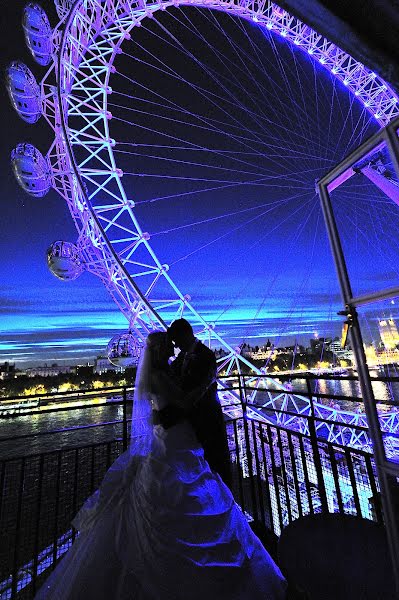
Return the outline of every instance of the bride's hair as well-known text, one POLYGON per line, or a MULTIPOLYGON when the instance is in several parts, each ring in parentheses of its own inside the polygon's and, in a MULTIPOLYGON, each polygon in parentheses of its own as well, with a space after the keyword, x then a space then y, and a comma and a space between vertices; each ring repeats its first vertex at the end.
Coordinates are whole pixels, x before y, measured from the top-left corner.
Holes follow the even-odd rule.
POLYGON ((167 365, 167 361, 166 350, 168 342, 168 337, 165 331, 156 331, 149 334, 146 341, 147 350, 150 354, 150 363, 152 368, 165 368, 167 365))
POLYGON ((159 369, 164 368, 167 364, 167 356, 166 349, 168 340, 166 332, 160 331, 156 331, 149 334, 146 340, 146 343, 141 354, 136 376, 134 397, 132 413, 132 422, 130 452, 131 455, 146 455, 150 452, 152 435, 152 410, 150 398, 153 385, 153 375, 154 369, 159 369))
POLYGON ((150 333, 147 337, 146 342, 147 347, 151 348, 150 349, 166 345, 167 339, 167 333, 163 331, 155 331, 150 333))

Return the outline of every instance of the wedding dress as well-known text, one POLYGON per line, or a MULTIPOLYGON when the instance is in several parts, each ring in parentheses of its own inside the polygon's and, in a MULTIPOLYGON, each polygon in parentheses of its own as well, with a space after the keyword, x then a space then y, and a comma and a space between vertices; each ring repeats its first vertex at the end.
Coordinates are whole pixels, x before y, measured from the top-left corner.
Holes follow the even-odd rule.
MULTIPOLYGON (((129 451, 121 455, 109 469, 99 489, 86 503, 77 515, 73 524, 79 531, 77 539, 36 596, 36 600, 129 600, 279 600, 285 598, 286 584, 280 571, 252 531, 230 492, 218 475, 210 470, 190 424, 185 420, 165 430, 160 424, 152 427, 151 450, 146 456, 134 455, 129 451)), ((163 408, 168 401, 164 395, 152 395, 152 405, 157 409, 163 408)))

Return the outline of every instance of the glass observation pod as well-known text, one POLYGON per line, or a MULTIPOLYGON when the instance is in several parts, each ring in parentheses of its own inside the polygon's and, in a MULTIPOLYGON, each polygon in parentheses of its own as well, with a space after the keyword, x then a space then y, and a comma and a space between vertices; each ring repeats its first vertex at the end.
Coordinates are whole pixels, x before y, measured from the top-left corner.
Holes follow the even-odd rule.
POLYGON ((17 181, 24 191, 35 197, 42 197, 46 195, 51 186, 51 182, 47 160, 43 156, 39 150, 32 145, 27 143, 21 143, 11 152, 11 163, 17 181))
POLYGON ((26 65, 18 61, 13 61, 6 70, 6 85, 13 107, 21 118, 25 121, 32 124, 38 121, 42 113, 41 109, 40 92, 39 86, 33 74, 26 65))
POLYGON ((129 367, 136 366, 140 357, 142 346, 138 341, 136 336, 131 331, 126 333, 118 334, 111 339, 107 347, 107 355, 109 360, 113 365, 124 368, 129 367))
POLYGON ((53 49, 52 34, 52 29, 46 13, 41 6, 30 1, 25 7, 23 15, 23 28, 27 45, 34 58, 40 65, 45 66, 50 63, 53 49))
POLYGON ((65 241, 58 241, 53 242, 47 251, 47 264, 51 273, 60 280, 67 281, 76 279, 83 272, 83 266, 78 247, 74 243, 65 241))

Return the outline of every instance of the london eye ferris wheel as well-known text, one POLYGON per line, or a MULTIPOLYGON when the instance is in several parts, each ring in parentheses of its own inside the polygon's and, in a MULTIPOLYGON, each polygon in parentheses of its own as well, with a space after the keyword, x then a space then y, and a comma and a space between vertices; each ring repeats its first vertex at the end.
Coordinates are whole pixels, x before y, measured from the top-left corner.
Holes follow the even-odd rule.
MULTIPOLYGON (((140 221, 134 196, 126 186, 120 155, 116 152, 117 142, 111 135, 113 114, 112 97, 112 78, 116 70, 115 62, 122 51, 122 45, 136 35, 137 29, 155 17, 157 12, 193 7, 226 13, 232 17, 248 21, 279 39, 297 47, 344 85, 379 126, 383 126, 399 113, 397 94, 382 79, 317 32, 269 0, 75 0, 54 0, 60 21, 53 29, 45 12, 38 4, 29 1, 24 10, 23 24, 27 44, 36 62, 47 69, 40 84, 26 65, 15 60, 7 70, 7 86, 12 103, 19 116, 29 123, 35 123, 42 115, 54 132, 54 139, 45 157, 30 143, 19 143, 12 153, 12 166, 20 187, 33 196, 42 197, 53 187, 66 202, 77 230, 76 241, 56 241, 49 248, 47 258, 49 269, 61 280, 75 279, 86 269, 100 279, 127 320, 127 331, 111 340, 108 350, 110 358, 128 364, 137 358, 144 339, 151 330, 168 327, 172 320, 183 315, 192 323, 195 333, 210 344, 216 344, 224 349, 218 361, 218 368, 228 374, 243 367, 257 374, 262 373, 237 347, 226 341, 216 325, 201 314, 190 294, 174 281, 173 270, 164 261, 150 234, 140 221)), ((298 412, 308 410, 303 403, 300 410, 294 396, 282 387, 281 391, 298 412)), ((276 402, 276 395, 270 395, 270 402, 276 402)))

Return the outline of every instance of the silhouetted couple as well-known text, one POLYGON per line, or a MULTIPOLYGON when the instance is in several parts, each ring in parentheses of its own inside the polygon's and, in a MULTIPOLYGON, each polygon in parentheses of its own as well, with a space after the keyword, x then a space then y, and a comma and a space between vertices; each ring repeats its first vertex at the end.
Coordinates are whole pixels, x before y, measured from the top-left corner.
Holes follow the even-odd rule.
POLYGON ((230 479, 227 442, 222 411, 216 395, 216 363, 214 354, 194 337, 191 327, 183 318, 173 323, 167 332, 154 332, 148 336, 137 373, 133 407, 130 449, 121 455, 109 469, 99 489, 85 504, 72 522, 79 532, 76 541, 37 595, 38 599, 165 600, 277 600, 285 598, 286 584, 278 568, 252 531, 229 490, 230 479), (173 353, 173 342, 180 350, 180 355, 170 364, 173 353))
POLYGON ((217 396, 217 386, 216 379, 217 369, 215 353, 194 337, 192 326, 184 319, 180 319, 173 322, 167 333, 167 340, 170 344, 171 357, 174 353, 174 346, 181 350, 170 366, 170 372, 173 382, 181 392, 183 400, 182 405, 170 404, 162 410, 154 412, 154 423, 159 423, 166 428, 186 418, 192 426, 199 442, 204 450, 204 456, 212 470, 218 473, 227 486, 231 488, 231 479, 230 458, 226 431, 222 409, 217 396))

